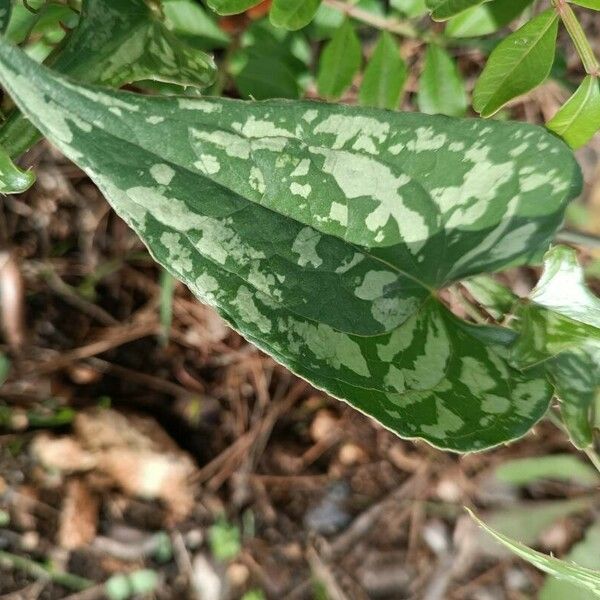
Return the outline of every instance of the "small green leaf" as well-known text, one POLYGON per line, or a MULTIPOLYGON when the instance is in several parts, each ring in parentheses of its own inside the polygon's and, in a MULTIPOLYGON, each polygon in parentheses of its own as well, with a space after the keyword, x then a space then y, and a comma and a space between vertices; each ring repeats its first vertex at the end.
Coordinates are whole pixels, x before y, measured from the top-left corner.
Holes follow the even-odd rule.
POLYGON ((526 546, 500 533, 489 527, 469 511, 473 519, 488 533, 513 553, 522 558, 537 568, 562 581, 568 582, 588 590, 596 597, 600 594, 600 572, 545 555, 526 546))
POLYGON ((511 460, 500 465, 494 472, 495 477, 502 482, 518 486, 527 485, 540 480, 548 479, 573 482, 583 485, 596 485, 598 481, 598 473, 594 468, 581 461, 575 456, 571 454, 557 454, 544 456, 511 460))
POLYGON ((314 17, 321 3, 321 0, 274 0, 271 10, 270 15, 271 22, 276 26, 291 30, 297 30, 302 28, 308 24, 314 17))
POLYGON ((483 2, 485 0, 426 0, 426 4, 432 13, 432 17, 436 20, 445 20, 483 2))
POLYGON ((598 78, 588 75, 574 94, 547 124, 548 128, 559 135, 574 149, 578 148, 586 144, 600 129, 600 82, 598 78))
POLYGON ((475 87, 473 99, 473 108, 485 118, 494 114, 508 102, 514 98, 528 92, 544 81, 550 72, 554 59, 558 26, 558 16, 553 9, 548 9, 537 16, 501 42, 493 51, 475 87))
POLYGON ((14 194, 21 193, 27 190, 36 180, 35 174, 31 171, 25 171, 16 166, 4 149, 0 145, 0 194, 14 194))
POLYGON ((162 6, 165 17, 165 24, 177 37, 194 47, 202 49, 208 49, 226 47, 230 42, 230 36, 223 31, 217 24, 213 15, 209 15, 201 5, 191 0, 164 0, 162 6))
POLYGON ((591 411, 600 388, 600 300, 586 288, 584 272, 577 262, 575 251, 570 248, 558 246, 548 252, 545 258, 542 278, 530 296, 531 302, 524 305, 518 313, 517 327, 521 334, 513 353, 516 363, 522 367, 544 364, 562 402, 561 411, 572 441, 578 448, 584 448, 592 443, 592 434, 590 421, 591 411))
POLYGON ((336 32, 321 54, 317 82, 317 87, 320 95, 331 100, 337 100, 352 83, 354 77, 360 68, 362 57, 362 51, 360 42, 356 34, 354 27, 350 21, 346 20, 336 32))
POLYGON ((381 108, 394 109, 398 107, 407 75, 407 67, 399 52, 399 48, 392 35, 387 32, 383 32, 380 37, 372 56, 365 70, 359 96, 360 103, 365 106, 370 106, 381 108))
POLYGON ((510 329, 473 325, 454 316, 438 298, 436 291, 455 281, 477 274, 529 262, 550 242, 563 219, 566 203, 581 190, 580 171, 569 148, 548 130, 526 124, 465 120, 312 102, 283 101, 245 102, 222 98, 185 98, 146 96, 78 84, 40 66, 0 38, 0 82, 37 127, 96 182, 120 215, 139 233, 156 259, 252 342, 316 386, 348 402, 398 434, 457 451, 480 450, 523 435, 545 414, 553 393, 542 368, 523 373, 508 362, 515 335, 510 329))
POLYGON ((449 20, 445 30, 447 36, 455 38, 478 37, 493 33, 506 26, 519 16, 533 0, 494 0, 469 9, 449 20))
POLYGON ((411 19, 423 16, 427 11, 426 0, 391 0, 390 5, 405 16, 411 19))
MULTIPOLYGON (((600 571, 600 522, 596 522, 586 531, 584 539, 576 544, 568 554, 565 559, 569 563, 600 571)), ((548 577, 540 592, 539 600, 597 600, 598 594, 592 592, 585 588, 574 584, 567 580, 562 580, 552 577, 548 577)))
POLYGON ((210 8, 219 14, 224 15, 228 15, 241 13, 254 6, 260 4, 262 0, 207 0, 207 3, 210 8))
POLYGON ((209 528, 209 541, 212 555, 216 560, 223 561, 227 561, 235 558, 239 553, 241 549, 240 534, 239 528, 234 525, 229 523, 225 518, 221 518, 213 525, 209 528))
POLYGON ((600 0, 568 0, 572 3, 583 7, 588 8, 595 10, 600 10, 600 0))
POLYGON ((424 68, 420 79, 417 103, 420 111, 427 114, 442 114, 450 116, 463 116, 466 112, 468 105, 464 83, 454 59, 441 47, 431 43, 426 51, 424 68))

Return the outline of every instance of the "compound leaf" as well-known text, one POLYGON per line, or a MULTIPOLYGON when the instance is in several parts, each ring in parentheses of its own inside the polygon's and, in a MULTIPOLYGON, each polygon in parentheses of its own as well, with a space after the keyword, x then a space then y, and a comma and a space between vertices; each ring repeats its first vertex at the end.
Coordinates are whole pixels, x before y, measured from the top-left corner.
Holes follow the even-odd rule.
POLYGON ((578 148, 586 144, 600 129, 600 82, 598 77, 588 75, 574 94, 560 109, 552 119, 547 123, 547 127, 559 135, 574 149, 578 148))
POLYGON ((365 106, 370 106, 381 108, 394 109, 398 107, 407 75, 407 67, 399 52, 399 48, 392 35, 387 32, 383 32, 380 37, 364 74, 359 97, 360 103, 365 106))
POLYGON ((558 27, 558 16, 554 9, 548 9, 537 16, 502 41, 493 51, 474 89, 473 108, 484 117, 491 116, 510 100, 531 90, 544 81, 550 72, 554 59, 558 27))
POLYGON ((542 128, 524 124, 467 120, 307 102, 274 101, 246 102, 227 99, 152 97, 79 85, 34 63, 23 52, 0 40, 0 80, 16 102, 51 141, 90 175, 123 218, 139 233, 157 260, 246 337, 296 373, 366 413, 401 436, 425 439, 436 446, 462 451, 486 448, 523 435, 546 411, 552 394, 543 369, 523 373, 509 364, 509 351, 516 335, 508 329, 474 326, 452 315, 437 298, 436 290, 460 278, 529 261, 549 242, 562 221, 565 205, 581 187, 580 172, 568 146, 542 128))

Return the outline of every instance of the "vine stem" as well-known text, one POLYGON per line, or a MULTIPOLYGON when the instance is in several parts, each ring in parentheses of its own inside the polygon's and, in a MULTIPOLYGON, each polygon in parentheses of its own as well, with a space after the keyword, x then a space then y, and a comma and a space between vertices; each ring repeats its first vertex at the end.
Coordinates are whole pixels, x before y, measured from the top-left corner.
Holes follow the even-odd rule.
POLYGON ((324 4, 353 18, 377 29, 384 30, 402 36, 413 39, 419 39, 423 37, 418 30, 409 23, 395 19, 387 19, 373 14, 356 6, 340 0, 324 0, 324 4))
POLYGON ((600 77, 600 64, 575 13, 566 0, 551 0, 552 4, 568 32, 575 46, 586 72, 593 77, 600 77))

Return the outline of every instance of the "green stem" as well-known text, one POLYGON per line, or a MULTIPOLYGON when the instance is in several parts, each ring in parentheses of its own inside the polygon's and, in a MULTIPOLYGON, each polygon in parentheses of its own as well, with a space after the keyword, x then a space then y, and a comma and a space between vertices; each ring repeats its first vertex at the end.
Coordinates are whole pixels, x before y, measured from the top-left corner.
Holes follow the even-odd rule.
POLYGON ((64 572, 54 571, 30 559, 4 551, 0 551, 0 561, 8 563, 11 567, 25 572, 39 579, 43 579, 50 580, 66 588, 74 590, 83 590, 92 586, 93 582, 84 578, 64 572))
POLYGON ((569 34, 575 46, 579 56, 586 71, 590 76, 600 77, 600 64, 575 13, 566 0, 552 0, 552 4, 556 10, 569 34))

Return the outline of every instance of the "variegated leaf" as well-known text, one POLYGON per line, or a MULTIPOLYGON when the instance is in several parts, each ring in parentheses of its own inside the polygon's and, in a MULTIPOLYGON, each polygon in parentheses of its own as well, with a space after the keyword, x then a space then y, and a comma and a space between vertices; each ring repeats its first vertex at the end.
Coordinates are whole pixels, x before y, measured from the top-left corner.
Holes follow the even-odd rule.
MULTIPOLYGON (((70 34, 65 44, 52 60, 53 69, 86 82, 102 84, 117 87, 144 79, 201 87, 205 87, 213 81, 216 71, 215 64, 209 55, 182 42, 160 22, 144 0, 83 0, 80 22, 70 34)), ((18 156, 39 139, 38 132, 16 111, 0 129, 0 142, 12 157, 18 156)))
POLYGON ((522 124, 465 120, 305 102, 150 97, 78 85, 35 64, 21 52, 0 41, 0 79, 22 110, 61 150, 87 172, 126 221, 140 234, 157 260, 207 302, 248 339, 305 378, 371 416, 401 436, 423 438, 440 447, 461 451, 485 448, 522 435, 545 413, 552 393, 542 371, 523 374, 509 365, 508 352, 515 335, 508 329, 472 326, 451 314, 437 298, 437 289, 458 278, 529 261, 551 238, 561 222, 566 203, 580 190, 580 173, 568 146, 541 128, 522 124))
POLYGON ((562 413, 573 443, 579 447, 586 447, 592 443, 590 414, 600 388, 600 300, 586 287, 583 270, 578 264, 575 252, 570 248, 557 246, 546 254, 544 275, 530 297, 532 302, 527 304, 519 311, 517 324, 521 335, 515 350, 515 359, 520 366, 544 364, 556 387, 557 394, 562 401, 562 413))

